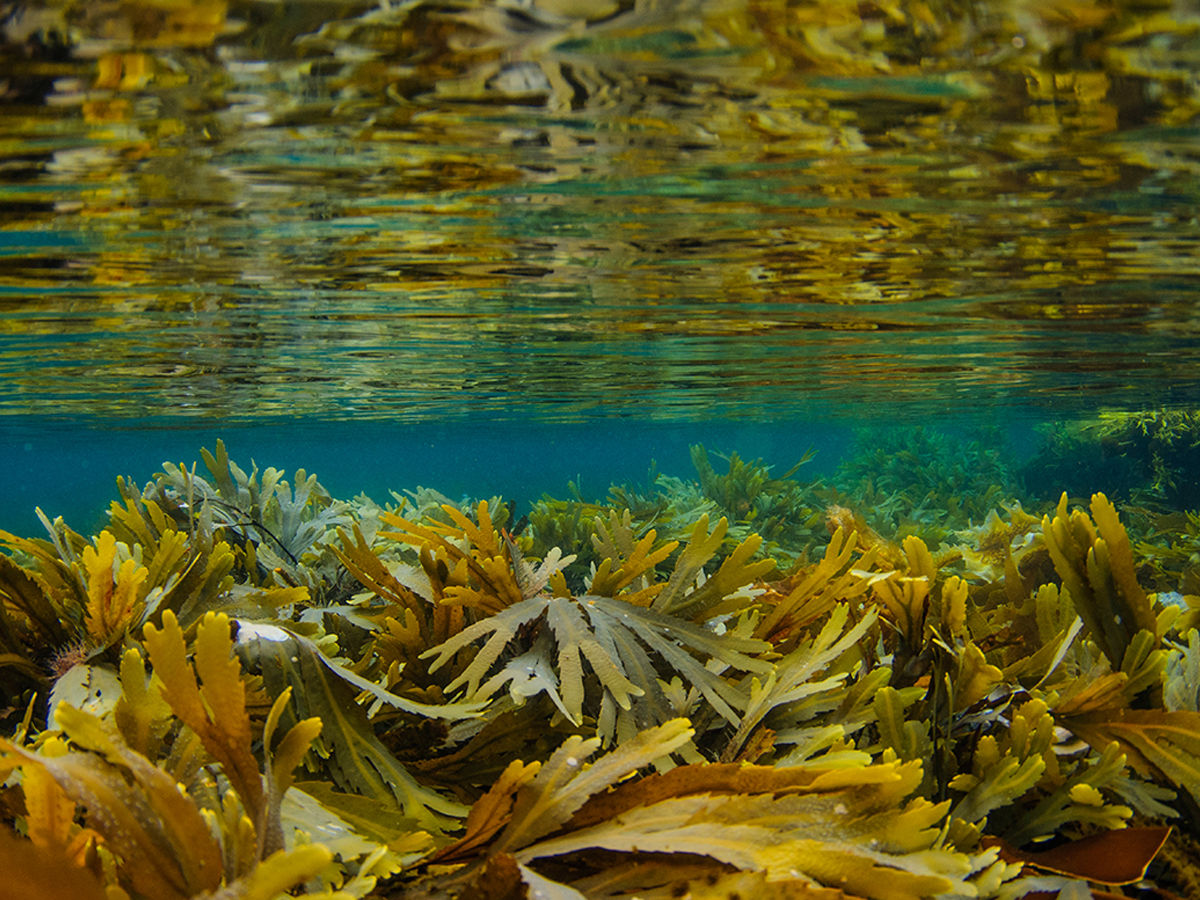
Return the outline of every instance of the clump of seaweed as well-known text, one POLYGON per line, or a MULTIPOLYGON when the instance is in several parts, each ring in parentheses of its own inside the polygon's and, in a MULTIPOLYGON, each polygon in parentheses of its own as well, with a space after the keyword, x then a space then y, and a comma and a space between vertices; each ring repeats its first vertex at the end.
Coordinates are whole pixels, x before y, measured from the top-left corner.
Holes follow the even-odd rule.
POLYGON ((528 514, 535 551, 542 552, 554 546, 572 546, 580 565, 598 564, 602 559, 594 548, 600 538, 599 529, 613 508, 627 512, 635 532, 640 535, 652 529, 667 539, 685 540, 701 517, 727 522, 721 551, 730 552, 753 533, 762 540, 762 551, 786 566, 819 547, 826 536, 824 509, 827 501, 820 480, 805 484, 792 477, 813 457, 811 452, 778 476, 761 459, 746 461, 737 454, 712 454, 725 461, 727 471, 718 472, 705 446, 698 444, 690 447, 690 455, 697 477, 693 480, 651 471, 648 489, 626 484, 610 486, 607 503, 586 502, 572 484, 572 500, 543 497, 528 514))
POLYGON ((968 435, 954 435, 919 426, 910 428, 862 428, 855 430, 854 449, 840 464, 832 479, 844 499, 840 502, 865 516, 870 528, 895 539, 911 534, 921 537, 930 547, 952 541, 954 531, 982 522, 993 509, 1022 496, 1004 453, 1004 441, 996 429, 984 429, 968 435))
POLYGON ((171 464, 140 492, 122 480, 106 527, 90 538, 47 520, 48 541, 0 533, 0 680, 7 710, 0 765, 6 776, 0 854, 24 896, 101 898, 634 897, 1008 898, 1059 892, 1119 897, 1132 885, 1182 893, 1196 883, 1200 765, 1200 606, 1183 594, 1143 588, 1144 556, 1104 494, 1074 508, 1067 497, 1036 515, 1016 505, 949 534, 958 551, 934 552, 920 535, 861 534, 848 511, 814 552, 775 552, 788 535, 809 542, 809 491, 730 455, 728 475, 698 466, 704 507, 685 529, 665 505, 647 521, 645 505, 597 504, 586 511, 542 503, 540 536, 521 531, 498 500, 456 502, 424 490, 391 508, 330 498, 311 475, 240 469, 219 448, 203 455, 213 480, 171 464), (552 532, 575 542, 546 547, 552 532))
POLYGON ((1030 491, 1046 497, 1066 488, 1074 496, 1087 490, 1086 480, 1111 485, 1111 492, 1124 501, 1176 510, 1200 508, 1200 411, 1189 409, 1160 409, 1152 410, 1103 412, 1091 418, 1044 430, 1043 445, 1021 472, 1030 491))

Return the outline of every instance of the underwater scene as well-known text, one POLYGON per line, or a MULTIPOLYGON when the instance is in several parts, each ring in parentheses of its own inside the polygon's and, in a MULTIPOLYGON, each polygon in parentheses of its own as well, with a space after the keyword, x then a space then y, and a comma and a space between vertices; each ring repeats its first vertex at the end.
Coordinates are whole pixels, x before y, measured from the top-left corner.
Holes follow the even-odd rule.
POLYGON ((288 897, 507 900, 1200 899, 1200 5, 1176 0, 11 0, 0 2, 0 867, 0 899, 275 900, 288 897))

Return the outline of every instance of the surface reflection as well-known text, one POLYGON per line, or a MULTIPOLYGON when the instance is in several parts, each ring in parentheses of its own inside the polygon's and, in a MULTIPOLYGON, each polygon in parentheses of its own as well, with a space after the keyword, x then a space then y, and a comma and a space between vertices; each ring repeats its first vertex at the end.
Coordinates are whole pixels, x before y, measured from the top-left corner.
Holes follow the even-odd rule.
POLYGON ((606 411, 680 417, 775 414, 804 406, 906 400, 940 408, 950 399, 1121 405, 1197 402, 1197 247, 1200 15, 1150 13, 1130 4, 872 4, 731 2, 571 4, 543 3, 305 3, 302 11, 251 4, 53 4, 9 13, 0 65, 0 255, 0 412, 123 415, 162 413, 231 418, 286 414, 426 418, 487 413, 558 420, 606 411))

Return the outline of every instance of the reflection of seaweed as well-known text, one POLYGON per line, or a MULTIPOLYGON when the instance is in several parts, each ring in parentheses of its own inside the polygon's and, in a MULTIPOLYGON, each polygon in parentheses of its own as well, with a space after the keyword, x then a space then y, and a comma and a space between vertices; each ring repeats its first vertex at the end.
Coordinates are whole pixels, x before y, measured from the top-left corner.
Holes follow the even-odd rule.
POLYGON ((1026 891, 1139 882, 1161 847, 1161 883, 1189 885, 1200 776, 1200 603, 1145 593, 1138 579, 1144 546, 1131 543, 1113 505, 1097 494, 1085 512, 1063 500, 1039 520, 1017 508, 956 535, 971 583, 948 570, 959 557, 934 553, 914 534, 894 541, 860 533, 848 513, 818 556, 782 572, 763 553, 751 510, 803 509, 810 490, 732 457, 728 475, 703 470, 696 495, 741 509, 743 534, 704 515, 668 536, 626 509, 594 505, 585 531, 576 510, 543 504, 540 527, 551 534, 556 511, 587 541, 593 560, 568 583, 571 556, 504 529, 507 512, 494 503, 415 502, 409 515, 323 499, 301 505, 214 457, 230 477, 216 497, 238 492, 234 522, 180 468, 139 493, 123 484, 107 529, 89 540, 54 522, 47 542, 2 535, 14 555, 0 557, 0 678, 11 710, 0 765, 11 773, 0 857, 33 897, 245 897, 271 900, 305 880, 310 897, 460 897, 484 891, 568 897, 797 896, 853 898, 1018 897, 1026 891), (85 639, 89 648, 67 674, 47 670, 36 646, 85 639), (263 583, 264 546, 277 539, 296 551, 282 584, 263 583), (33 698, 52 683, 50 714, 33 698), (262 521, 274 538, 235 522, 262 521), (1169 838, 1164 821, 1190 834, 1169 838))

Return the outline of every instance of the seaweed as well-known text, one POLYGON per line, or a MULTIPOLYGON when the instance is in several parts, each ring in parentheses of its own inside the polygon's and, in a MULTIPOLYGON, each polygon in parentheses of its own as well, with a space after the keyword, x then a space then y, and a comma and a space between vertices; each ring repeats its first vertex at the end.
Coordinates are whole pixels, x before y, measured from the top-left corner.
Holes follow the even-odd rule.
MULTIPOLYGON (((936 519, 941 547, 913 534, 882 537, 850 511, 828 513, 833 533, 816 548, 784 553, 749 527, 771 497, 806 518, 827 488, 776 479, 732 456, 729 475, 703 474, 706 512, 740 507, 741 523, 700 512, 685 528, 663 504, 594 507, 541 505, 541 534, 572 535, 587 545, 545 546, 536 535, 506 528, 510 510, 496 499, 454 503, 430 490, 407 494, 394 509, 325 497, 309 474, 285 490, 277 471, 238 468, 217 444, 211 484, 174 465, 140 491, 122 478, 105 528, 86 538, 57 520, 39 540, 2 535, 10 554, 0 556, 0 680, 8 709, 0 766, 7 776, 0 853, 32 897, 186 897, 733 896, 840 898, 1015 897, 1041 889, 1117 896, 1137 882, 1182 890, 1195 883, 1200 766, 1200 636, 1187 594, 1142 586, 1148 570, 1161 582, 1173 570, 1147 565, 1155 547, 1130 538, 1116 506, 1097 493, 1085 508, 994 507, 974 525, 955 514, 936 519)), ((797 540, 816 539, 803 522, 797 540)))
POLYGON ((920 426, 912 427, 868 427, 855 430, 853 451, 841 462, 831 480, 841 493, 843 505, 866 513, 866 524, 888 537, 917 536, 933 547, 950 540, 954 531, 982 521, 992 510, 1022 495, 1018 480, 1006 461, 1005 442, 995 429, 981 429, 973 434, 957 436, 920 426))
POLYGON ((937 825, 943 810, 911 794, 919 780, 919 765, 893 762, 839 769, 817 769, 801 766, 683 765, 664 772, 627 777, 677 750, 690 735, 689 722, 680 718, 645 731, 587 765, 600 743, 571 737, 543 764, 514 761, 493 787, 472 809, 463 839, 432 856, 431 862, 458 864, 451 872, 416 881, 407 896, 459 895, 477 892, 496 879, 541 895, 608 897, 657 889, 667 896, 692 880, 728 878, 731 872, 761 874, 766 882, 804 888, 829 884, 846 896, 902 900, 942 894, 974 894, 974 881, 995 877, 994 852, 964 855, 941 843, 937 825), (536 870, 539 862, 563 878, 556 883, 536 870))
MULTIPOLYGON (((26 810, 25 825, 31 841, 61 864, 76 868, 82 892, 102 896, 101 882, 83 874, 90 871, 68 853, 79 832, 73 822, 76 805, 85 809, 88 841, 109 859, 108 875, 117 868, 115 895, 178 898, 213 895, 223 883, 228 896, 269 898, 313 876, 330 863, 332 854, 320 844, 284 849, 280 815, 280 800, 292 781, 292 771, 321 727, 319 719, 298 722, 270 749, 280 710, 289 702, 290 692, 281 693, 274 703, 263 732, 264 772, 252 749, 245 686, 232 651, 228 617, 212 613, 197 627, 195 667, 187 661, 179 625, 168 611, 162 631, 147 627, 147 641, 166 704, 218 763, 231 791, 223 797, 204 790, 197 772, 187 793, 178 788, 179 772, 161 766, 131 747, 117 722, 105 720, 63 703, 56 711, 57 736, 48 733, 37 752, 12 742, 0 743, 5 765, 22 770, 26 810), (219 823, 219 837, 210 831, 209 821, 219 823)), ((17 864, 17 881, 26 864, 17 864)))
POLYGON ((1105 483, 1111 495, 1125 502, 1183 510, 1200 508, 1200 482, 1196 474, 1200 460, 1200 410, 1160 408, 1129 411, 1104 411, 1092 417, 1043 430, 1043 445, 1020 473, 1031 490, 1044 497, 1065 489, 1073 495, 1081 494, 1088 484, 1105 483))
POLYGON ((468 697, 486 700, 504 687, 517 703, 544 692, 573 724, 583 722, 585 699, 605 743, 667 719, 673 708, 658 683, 662 659, 670 676, 678 676, 703 695, 717 712, 733 722, 740 696, 711 664, 745 671, 766 669, 748 655, 767 648, 763 642, 728 634, 721 638, 680 612, 706 610, 774 564, 748 563, 757 541, 730 555, 704 585, 695 585, 697 574, 719 547, 727 525, 722 519, 710 533, 702 517, 667 582, 654 583, 653 569, 676 549, 675 541, 656 546, 655 530, 635 542, 627 518, 613 517, 594 542, 607 554, 589 578, 587 593, 572 597, 559 573, 572 560, 553 549, 536 569, 526 561, 511 539, 495 530, 484 501, 474 522, 451 506, 445 509, 456 525, 423 525, 385 514, 385 520, 402 530, 382 534, 417 546, 425 575, 439 579, 437 602, 470 609, 478 618, 422 653, 432 674, 473 644, 481 645, 469 663, 443 689, 449 693, 463 687, 468 697))
POLYGON ((727 472, 721 473, 714 468, 708 450, 700 444, 690 446, 690 456, 697 476, 695 481, 660 473, 652 466, 648 488, 627 484, 610 485, 607 504, 585 501, 572 483, 573 498, 567 501, 545 496, 529 512, 535 546, 542 552, 557 544, 573 548, 582 566, 600 562, 603 557, 591 548, 612 509, 627 511, 633 531, 640 535, 652 528, 666 539, 684 540, 701 517, 726 520, 722 551, 728 553, 752 534, 761 539, 763 553, 776 557, 782 564, 792 563, 817 546, 824 529, 822 486, 818 480, 807 485, 793 478, 814 455, 811 450, 780 476, 761 460, 744 461, 736 452, 715 455, 727 462, 727 472))

